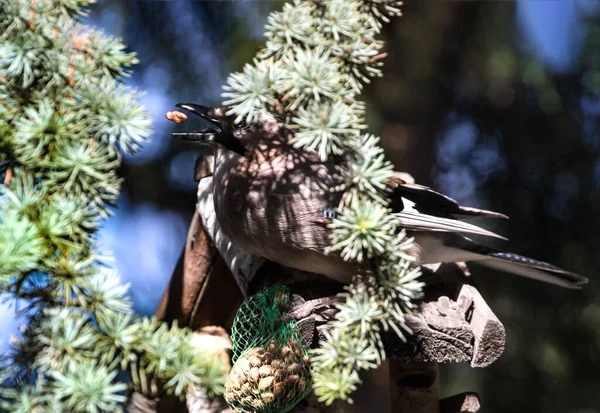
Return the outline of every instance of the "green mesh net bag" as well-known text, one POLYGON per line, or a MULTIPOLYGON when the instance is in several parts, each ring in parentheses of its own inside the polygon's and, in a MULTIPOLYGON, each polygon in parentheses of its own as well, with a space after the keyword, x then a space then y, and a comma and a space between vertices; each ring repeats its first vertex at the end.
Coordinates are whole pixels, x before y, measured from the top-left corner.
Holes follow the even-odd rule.
POLYGON ((311 385, 310 368, 310 359, 307 353, 307 348, 294 322, 279 322, 289 304, 289 293, 285 287, 277 285, 246 299, 238 311, 232 327, 233 355, 234 365, 227 381, 225 399, 233 412, 283 413, 292 409, 310 390, 311 385))

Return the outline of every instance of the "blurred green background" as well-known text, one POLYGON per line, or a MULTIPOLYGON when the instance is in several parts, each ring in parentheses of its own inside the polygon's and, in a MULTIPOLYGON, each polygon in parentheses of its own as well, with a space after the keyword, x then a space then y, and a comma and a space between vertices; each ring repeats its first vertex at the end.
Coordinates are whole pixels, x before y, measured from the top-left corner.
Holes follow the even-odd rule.
MULTIPOLYGON (((511 216, 510 221, 490 222, 487 227, 510 238, 510 251, 541 259, 588 276, 591 283, 581 291, 570 291, 474 266, 470 268, 485 298, 507 329, 507 346, 500 360, 484 370, 461 365, 443 367, 442 395, 475 390, 481 395, 484 413, 600 413, 600 236, 600 0, 449 1, 435 0, 405 0, 403 18, 397 18, 383 30, 388 54, 382 77, 366 88, 369 132, 379 134, 398 170, 409 172, 421 183, 441 190, 466 205, 492 209, 511 216)), ((140 154, 126 159, 122 172, 126 182, 118 213, 105 224, 101 245, 114 250, 123 281, 132 283, 131 294, 138 312, 153 313, 182 247, 194 207, 195 185, 191 177, 198 149, 169 139, 174 128, 163 116, 177 101, 193 101, 207 105, 220 103, 221 86, 227 75, 250 61, 263 42, 263 27, 270 10, 282 8, 283 1, 126 1, 106 0, 94 5, 87 22, 121 37, 141 60, 130 83, 147 92, 143 103, 156 120, 153 139, 140 154)), ((16 328, 5 316, 4 332, 16 328)))

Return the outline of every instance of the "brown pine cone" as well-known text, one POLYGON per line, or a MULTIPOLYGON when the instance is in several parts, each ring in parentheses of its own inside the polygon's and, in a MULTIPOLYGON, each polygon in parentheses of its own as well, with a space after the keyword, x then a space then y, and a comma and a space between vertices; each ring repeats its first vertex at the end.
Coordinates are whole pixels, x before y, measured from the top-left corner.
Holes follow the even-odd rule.
POLYGON ((250 410, 260 413, 276 411, 294 405, 303 398, 310 389, 311 384, 310 369, 310 359, 296 340, 292 338, 282 346, 273 339, 264 347, 255 347, 250 349, 238 359, 232 370, 227 382, 225 398, 234 413, 240 413, 250 410))

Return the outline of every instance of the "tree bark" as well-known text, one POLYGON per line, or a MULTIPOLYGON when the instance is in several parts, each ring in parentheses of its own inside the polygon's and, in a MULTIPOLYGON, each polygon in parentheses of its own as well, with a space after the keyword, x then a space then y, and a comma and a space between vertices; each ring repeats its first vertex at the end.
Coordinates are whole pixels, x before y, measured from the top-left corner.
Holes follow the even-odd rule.
MULTIPOLYGON (((186 326, 196 330, 209 326, 219 326, 230 329, 236 311, 243 300, 243 296, 226 263, 208 235, 196 210, 192 220, 183 252, 172 274, 170 282, 154 315, 160 320, 168 322, 176 322, 181 326, 186 326)), ((133 392, 128 399, 127 410, 131 413, 187 413, 186 403, 178 398, 167 395, 152 397, 133 392)), ((192 394, 195 398, 195 413, 218 413, 227 408, 220 398, 209 398, 201 394, 197 389, 193 389, 192 394)), ((227 349, 223 348, 224 355, 229 359, 227 349)))
POLYGON ((226 329, 230 328, 237 309, 244 299, 226 263, 210 238, 200 218, 198 211, 195 211, 188 234, 184 250, 155 314, 158 319, 169 322, 177 321, 179 325, 186 326, 196 330, 202 327, 213 325, 220 326, 226 329), (206 297, 220 297, 214 300, 206 297))
POLYGON ((434 362, 416 363, 407 363, 397 360, 390 361, 391 391, 391 413, 440 413, 439 390, 439 374, 438 363, 434 362))

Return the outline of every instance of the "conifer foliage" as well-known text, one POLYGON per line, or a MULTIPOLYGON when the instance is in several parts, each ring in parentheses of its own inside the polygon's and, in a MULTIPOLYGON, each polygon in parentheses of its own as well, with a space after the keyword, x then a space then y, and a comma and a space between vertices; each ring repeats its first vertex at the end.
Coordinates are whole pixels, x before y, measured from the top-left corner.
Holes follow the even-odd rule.
POLYGON ((0 230, 0 286, 3 296, 17 301, 24 324, 21 336, 13 340, 11 353, 4 359, 0 408, 13 412, 59 411, 80 412, 121 411, 127 386, 122 378, 129 376, 133 389, 149 394, 167 392, 182 395, 190 384, 200 385, 209 393, 222 393, 226 371, 219 359, 208 352, 198 352, 189 343, 192 332, 175 326, 170 327, 153 319, 135 317, 126 294, 127 286, 121 284, 107 257, 95 248, 96 233, 102 219, 110 215, 118 196, 121 180, 117 174, 122 151, 134 153, 150 133, 150 117, 138 103, 139 94, 123 83, 136 59, 135 54, 126 52, 120 39, 110 37, 79 22, 91 0, 0 0, 0 230))
POLYGON ((378 146, 379 138, 362 132, 365 128, 365 104, 358 99, 365 83, 382 74, 383 42, 376 37, 391 17, 400 15, 400 2, 393 0, 295 0, 269 16, 266 28, 267 43, 253 62, 229 77, 223 95, 238 120, 252 120, 258 112, 264 110, 276 113, 295 129, 294 144, 298 147, 317 152, 323 161, 332 155, 345 156, 351 178, 345 185, 343 203, 331 225, 332 237, 331 253, 340 253, 346 260, 371 261, 376 269, 373 277, 356 277, 343 294, 344 299, 327 340, 315 353, 312 365, 314 389, 320 400, 328 404, 338 400, 351 400, 350 396, 360 383, 358 370, 377 367, 385 357, 381 333, 391 330, 403 339, 409 330, 405 323, 405 315, 413 306, 413 301, 421 295, 423 284, 417 279, 421 271, 411 265, 412 258, 405 253, 413 244, 396 225, 386 192, 386 184, 393 172, 391 163, 385 159, 382 149, 378 146))

